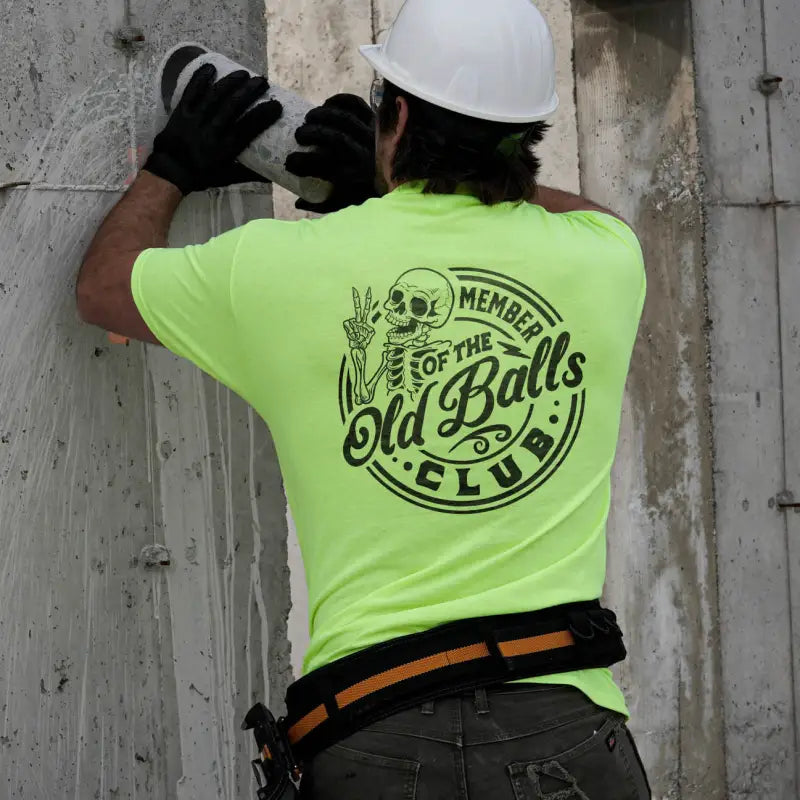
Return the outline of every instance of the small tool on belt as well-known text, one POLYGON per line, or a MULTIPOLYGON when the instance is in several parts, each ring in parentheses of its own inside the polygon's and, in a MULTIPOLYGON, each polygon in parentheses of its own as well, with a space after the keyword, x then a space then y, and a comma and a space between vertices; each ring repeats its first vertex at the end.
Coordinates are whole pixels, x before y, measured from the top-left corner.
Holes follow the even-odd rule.
POLYGON ((295 782, 300 780, 300 769, 294 761, 289 744, 282 726, 262 703, 257 703, 248 712, 242 724, 242 730, 253 730, 259 753, 259 757, 251 761, 257 784, 257 800, 292 800, 298 796, 295 782))

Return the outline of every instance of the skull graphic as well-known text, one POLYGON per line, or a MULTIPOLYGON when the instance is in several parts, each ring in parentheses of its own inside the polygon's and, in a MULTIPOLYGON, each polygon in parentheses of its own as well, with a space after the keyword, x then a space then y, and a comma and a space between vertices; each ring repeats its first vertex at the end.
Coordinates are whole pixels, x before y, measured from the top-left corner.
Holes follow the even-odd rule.
POLYGON ((394 327, 388 331, 388 344, 404 346, 417 346, 427 343, 431 328, 442 328, 449 319, 454 307, 454 291, 449 281, 441 274, 431 269, 417 268, 405 272, 391 288, 384 309, 388 312, 386 319, 394 327))

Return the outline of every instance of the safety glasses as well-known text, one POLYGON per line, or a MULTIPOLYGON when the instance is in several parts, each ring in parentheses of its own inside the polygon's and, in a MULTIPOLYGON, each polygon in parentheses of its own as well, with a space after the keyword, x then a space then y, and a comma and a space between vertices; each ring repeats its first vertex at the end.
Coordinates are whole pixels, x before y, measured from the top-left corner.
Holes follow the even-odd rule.
POLYGON ((370 93, 370 105, 374 113, 377 113, 383 100, 385 91, 384 84, 384 80, 381 76, 376 76, 372 83, 370 93))

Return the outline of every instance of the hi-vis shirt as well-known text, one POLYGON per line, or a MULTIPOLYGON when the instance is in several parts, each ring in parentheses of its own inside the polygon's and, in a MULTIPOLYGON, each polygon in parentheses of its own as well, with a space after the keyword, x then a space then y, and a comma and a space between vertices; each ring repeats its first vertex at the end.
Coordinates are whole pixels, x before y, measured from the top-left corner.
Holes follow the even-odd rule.
MULTIPOLYGON (((303 554, 308 583, 311 641, 305 662, 306 672, 376 643, 462 618, 527 611, 600 597, 604 585, 611 468, 617 442, 624 385, 644 299, 645 279, 641 249, 632 231, 615 217, 597 212, 551 214, 532 204, 485 206, 469 195, 427 195, 407 184, 382 198, 312 221, 257 220, 196 247, 145 250, 132 274, 133 297, 148 327, 167 348, 187 358, 241 395, 267 421, 274 439, 303 554)), ((537 682, 575 685, 598 704, 626 714, 625 703, 608 670, 598 669, 539 678, 537 682)))

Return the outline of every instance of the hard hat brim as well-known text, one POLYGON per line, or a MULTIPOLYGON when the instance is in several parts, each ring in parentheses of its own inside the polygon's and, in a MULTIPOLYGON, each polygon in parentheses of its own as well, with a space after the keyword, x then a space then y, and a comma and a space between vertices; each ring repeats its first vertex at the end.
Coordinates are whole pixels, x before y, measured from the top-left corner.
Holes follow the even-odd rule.
POLYGON ((421 99, 448 110, 468 116, 491 121, 513 124, 531 123, 548 119, 554 114, 559 105, 558 95, 554 91, 550 104, 544 108, 531 109, 530 113, 522 114, 508 114, 492 112, 464 106, 427 92, 416 86, 395 67, 385 54, 383 44, 360 45, 360 53, 378 74, 400 88, 421 99))

